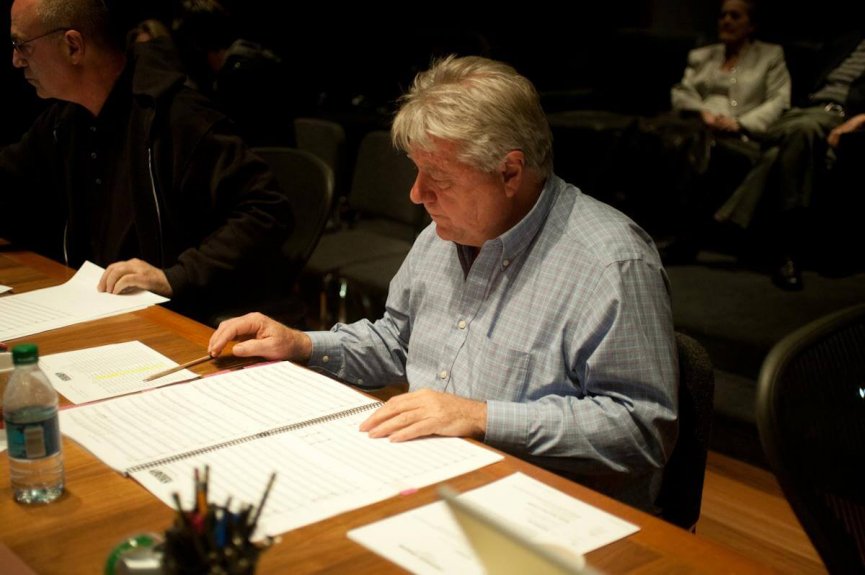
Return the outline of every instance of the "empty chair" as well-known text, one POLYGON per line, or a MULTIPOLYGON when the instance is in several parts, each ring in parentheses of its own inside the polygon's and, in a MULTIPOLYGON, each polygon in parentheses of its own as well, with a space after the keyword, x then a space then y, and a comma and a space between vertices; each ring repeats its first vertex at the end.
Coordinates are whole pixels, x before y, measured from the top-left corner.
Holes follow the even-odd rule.
POLYGON ((662 510, 661 515, 664 519, 683 528, 694 531, 700 515, 702 495, 713 414, 714 374, 712 363, 704 347, 692 337, 676 332, 676 338, 679 366, 679 432, 678 439, 664 472, 658 503, 662 510))
POLYGON ((320 239, 333 203, 335 182, 333 172, 325 162, 310 152, 290 147, 259 147, 252 150, 268 163, 280 186, 286 193, 291 203, 294 217, 294 226, 292 234, 283 246, 283 254, 290 263, 299 268, 305 265, 320 239))
POLYGON ((341 285, 341 296, 339 313, 338 317, 340 321, 348 321, 348 312, 346 299, 350 287, 363 317, 376 318, 382 315, 384 308, 390 282, 401 266, 408 252, 388 255, 347 265, 341 268, 339 274, 341 285))
POLYGON ((830 573, 865 573, 865 467, 861 464, 865 453, 865 304, 860 304, 831 314, 808 324, 785 337, 772 348, 764 361, 759 375, 756 414, 761 441, 770 464, 796 515, 830 573))
MULTIPOLYGON (((417 172, 412 162, 392 145, 389 132, 379 130, 370 132, 362 139, 356 159, 351 189, 347 199, 347 215, 341 228, 323 235, 306 268, 306 273, 323 278, 323 292, 325 296, 336 279, 341 297, 345 297, 348 284, 342 277, 342 269, 348 266, 379 261, 383 258, 389 261, 405 258, 416 236, 428 220, 424 207, 412 203, 408 197, 417 172)), ((322 305, 322 324, 329 323, 328 310, 322 305)))
POLYGON ((312 153, 323 160, 332 170, 334 178, 335 197, 343 197, 347 191, 347 175, 348 169, 346 147, 346 134, 342 125, 337 122, 321 118, 305 117, 298 117, 293 120, 296 144, 298 148, 312 153))
POLYGON ((269 271, 269 275, 278 277, 282 291, 264 300, 256 301, 254 309, 242 309, 226 310, 208 321, 215 326, 222 320, 251 311, 260 311, 288 325, 304 327, 305 307, 299 294, 295 292, 294 283, 320 239, 332 209, 334 194, 334 183, 332 171, 321 159, 306 151, 288 147, 259 147, 252 150, 268 163, 279 185, 290 201, 294 218, 292 232, 282 247, 284 268, 269 271))

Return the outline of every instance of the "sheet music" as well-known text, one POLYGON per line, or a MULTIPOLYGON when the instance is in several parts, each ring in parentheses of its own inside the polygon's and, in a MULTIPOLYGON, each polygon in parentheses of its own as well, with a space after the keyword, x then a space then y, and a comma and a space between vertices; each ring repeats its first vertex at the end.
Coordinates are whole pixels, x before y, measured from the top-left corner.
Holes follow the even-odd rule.
MULTIPOLYGON (((638 527, 519 472, 459 495, 468 499, 505 523, 523 532, 531 540, 580 556, 639 531, 638 527)), ((457 523, 442 500, 350 531, 348 537, 416 574, 460 573, 482 575, 484 571, 457 523)))
POLYGON ((196 467, 210 466, 210 493, 214 502, 223 502, 230 494, 234 500, 256 504, 271 473, 275 471, 277 478, 263 513, 258 535, 278 534, 369 504, 468 472, 500 460, 501 455, 457 438, 432 438, 393 444, 387 438, 372 439, 357 429, 367 414, 361 413, 349 417, 217 450, 134 473, 133 477, 165 503, 173 506, 172 493, 179 492, 185 507, 193 504, 192 476, 196 467))
POLYGON ((429 438, 395 444, 386 438, 372 439, 357 428, 379 402, 331 379, 287 362, 280 362, 60 411, 61 431, 121 472, 136 465, 161 461, 129 474, 168 505, 174 506, 171 493, 178 492, 186 506, 192 507, 194 469, 210 464, 210 500, 220 504, 231 494, 236 505, 242 502, 256 504, 271 473, 277 471, 277 479, 260 523, 259 533, 273 535, 488 465, 502 459, 501 454, 458 438, 429 438), (356 410, 353 414, 339 415, 349 410, 356 410))
POLYGON ((195 372, 184 370, 147 382, 142 381, 150 374, 177 366, 177 363, 138 341, 125 342, 42 356, 39 360, 40 368, 45 372, 55 389, 73 403, 79 404, 108 398, 162 386, 196 377, 195 372))
POLYGON ((132 467, 193 450, 205 448, 229 441, 348 409, 377 402, 348 387, 288 362, 280 362, 257 367, 252 367, 179 385, 151 390, 146 393, 125 396, 61 411, 61 431, 82 445, 115 469, 122 472, 132 467))
POLYGON ((14 339, 73 324, 136 310, 167 301, 164 297, 145 291, 121 295, 97 292, 96 287, 104 269, 90 262, 85 262, 72 278, 61 285, 0 298, 0 339, 14 339))

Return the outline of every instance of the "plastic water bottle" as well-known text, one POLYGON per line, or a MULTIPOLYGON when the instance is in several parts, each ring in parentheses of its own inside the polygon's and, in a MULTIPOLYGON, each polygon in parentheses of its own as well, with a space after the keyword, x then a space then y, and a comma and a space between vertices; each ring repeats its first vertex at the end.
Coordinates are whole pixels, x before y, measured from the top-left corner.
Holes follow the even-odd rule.
POLYGON ((64 471, 58 415, 58 395, 45 375, 38 366, 38 350, 35 344, 22 344, 13 347, 13 360, 15 367, 4 394, 3 411, 7 436, 11 484, 15 500, 21 503, 50 503, 62 495, 64 486, 64 471))

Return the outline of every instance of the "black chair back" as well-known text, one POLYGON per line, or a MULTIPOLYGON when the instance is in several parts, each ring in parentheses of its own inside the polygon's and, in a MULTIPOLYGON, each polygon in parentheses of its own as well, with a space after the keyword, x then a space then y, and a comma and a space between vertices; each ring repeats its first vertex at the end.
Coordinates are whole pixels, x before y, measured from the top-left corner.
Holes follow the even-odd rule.
POLYGON ((334 193, 334 179, 332 170, 320 158, 309 152, 291 147, 259 147, 252 150, 268 163, 280 186, 290 201, 294 217, 294 226, 293 231, 283 247, 283 256, 295 266, 301 267, 307 262, 312 252, 318 243, 332 208, 334 193))
POLYGON ((713 414, 714 384, 714 370, 708 354, 703 346, 692 337, 676 332, 679 367, 679 434, 677 442, 665 469, 658 504, 662 510, 661 514, 664 520, 694 532, 700 515, 703 487, 713 414))
POLYGON ((865 573, 865 409, 865 304, 860 304, 834 313, 810 323, 790 334, 776 344, 765 359, 759 376, 756 413, 759 432, 766 455, 791 506, 829 571, 833 573, 865 573))

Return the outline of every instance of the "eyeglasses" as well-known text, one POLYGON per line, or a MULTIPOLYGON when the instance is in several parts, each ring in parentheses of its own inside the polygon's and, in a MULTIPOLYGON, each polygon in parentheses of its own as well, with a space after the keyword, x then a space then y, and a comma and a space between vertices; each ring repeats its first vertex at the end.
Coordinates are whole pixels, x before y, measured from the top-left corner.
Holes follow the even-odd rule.
POLYGON ((11 39, 11 43, 13 50, 23 55, 26 51, 27 45, 40 39, 59 32, 65 32, 71 29, 67 27, 59 27, 51 30, 38 36, 23 41, 19 40, 11 39))

